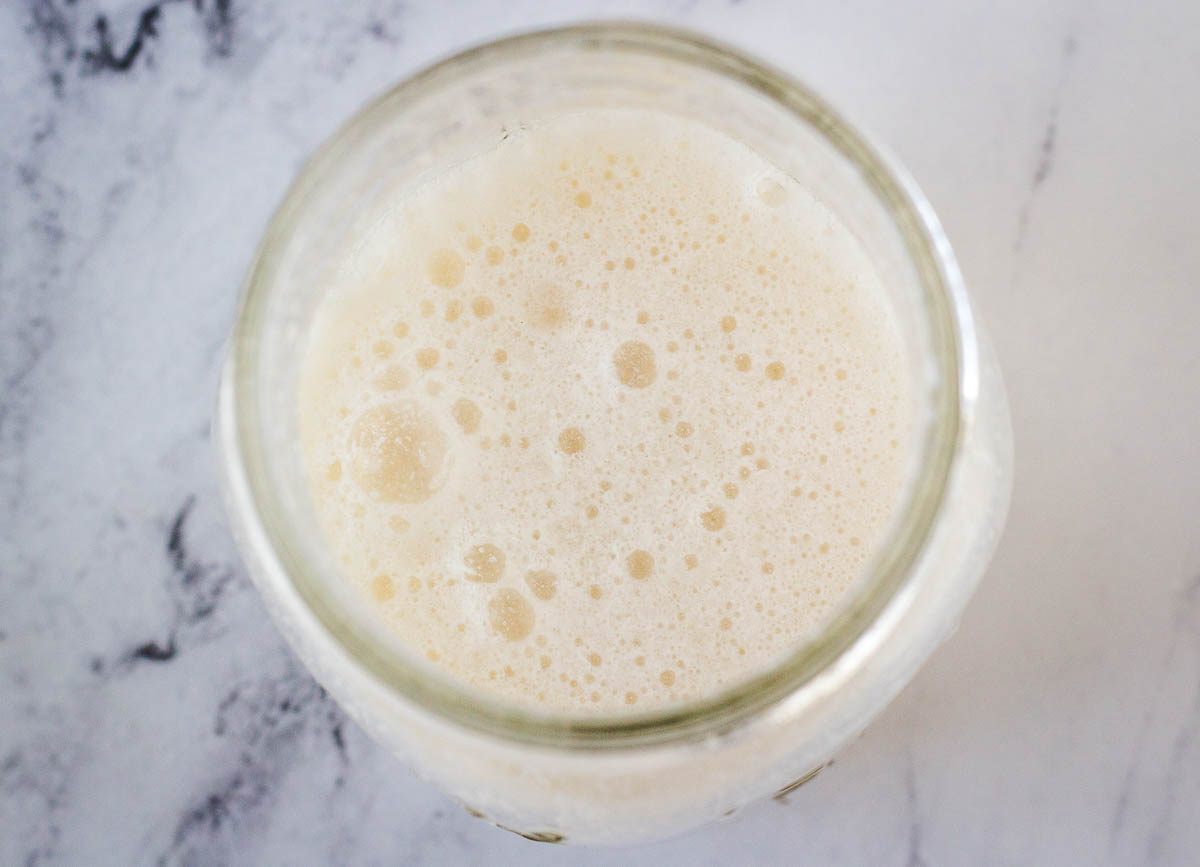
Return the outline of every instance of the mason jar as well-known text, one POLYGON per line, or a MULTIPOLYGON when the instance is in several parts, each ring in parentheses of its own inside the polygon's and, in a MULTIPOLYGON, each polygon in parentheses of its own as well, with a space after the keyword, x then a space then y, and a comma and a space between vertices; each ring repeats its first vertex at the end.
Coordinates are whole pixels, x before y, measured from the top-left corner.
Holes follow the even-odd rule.
POLYGON ((314 675, 371 736, 482 819, 536 840, 588 844, 628 843, 660 838, 732 813, 745 804, 805 782, 892 699, 954 626, 994 547, 1005 516, 1011 483, 1011 434, 1003 386, 994 357, 978 329, 949 245, 927 201, 905 172, 808 88, 735 50, 688 33, 640 24, 606 23, 570 27, 509 38, 474 48, 412 76, 365 107, 325 143, 302 170, 269 224, 250 269, 223 368, 215 427, 223 487, 233 531, 254 582, 277 624, 314 675), (311 322, 332 264, 353 244, 359 216, 406 189, 495 145, 515 128, 563 114, 612 107, 653 109, 702 122, 744 143, 794 178, 834 212, 867 250, 895 312, 918 405, 913 466, 886 541, 825 628, 773 667, 700 699, 619 715, 546 713, 515 705, 456 683, 398 643, 338 571, 307 491, 299 445, 298 380, 311 322))

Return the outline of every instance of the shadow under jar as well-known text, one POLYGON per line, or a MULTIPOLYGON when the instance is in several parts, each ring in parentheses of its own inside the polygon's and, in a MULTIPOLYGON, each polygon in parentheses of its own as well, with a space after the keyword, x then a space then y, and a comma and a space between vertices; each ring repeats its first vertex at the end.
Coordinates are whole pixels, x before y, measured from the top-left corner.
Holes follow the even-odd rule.
POLYGON ((360 111, 307 163, 272 220, 251 269, 223 371, 215 429, 228 512, 251 575, 277 624, 315 676, 371 736, 463 803, 472 814, 538 841, 612 845, 660 838, 726 815, 755 799, 792 788, 806 780, 891 699, 953 628, 986 563, 1002 526, 1011 484, 1011 436, 1002 382, 989 348, 976 329, 952 253, 928 204, 905 173, 805 87, 731 49, 679 31, 634 24, 593 24, 524 35, 477 47, 413 76, 360 111), (895 313, 916 404, 912 470, 884 542, 823 629, 770 666, 711 694, 624 713, 553 713, 513 703, 454 680, 403 645, 346 580, 321 528, 304 473, 297 396, 305 348, 331 264, 354 242, 362 217, 401 191, 490 149, 511 131, 568 114, 611 108, 648 109, 698 121, 743 143, 808 190, 843 222, 869 255, 895 313))

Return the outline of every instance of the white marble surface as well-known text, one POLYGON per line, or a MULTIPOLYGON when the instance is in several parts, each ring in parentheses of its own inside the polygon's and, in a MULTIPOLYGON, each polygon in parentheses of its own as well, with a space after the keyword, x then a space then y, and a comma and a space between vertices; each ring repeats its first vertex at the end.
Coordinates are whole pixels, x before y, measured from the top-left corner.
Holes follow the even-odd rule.
POLYGON ((1200 199, 1200 6, 1185 0, 862 2, 465 3, 295 0, 159 2, 13 0, 0 8, 0 864, 582 863, 587 864, 1196 864, 1200 849, 1200 246, 1195 209, 1200 199), (283 645, 239 567, 215 492, 208 428, 216 366, 243 270, 265 220, 305 155, 367 97, 433 58, 513 28, 589 16, 638 14, 713 32, 792 70, 893 146, 938 207, 1008 371, 1019 464, 1011 518, 996 560, 958 631, 896 702, 811 785, 718 827, 635 851, 584 852, 535 845, 474 821, 368 741, 314 685, 283 645))

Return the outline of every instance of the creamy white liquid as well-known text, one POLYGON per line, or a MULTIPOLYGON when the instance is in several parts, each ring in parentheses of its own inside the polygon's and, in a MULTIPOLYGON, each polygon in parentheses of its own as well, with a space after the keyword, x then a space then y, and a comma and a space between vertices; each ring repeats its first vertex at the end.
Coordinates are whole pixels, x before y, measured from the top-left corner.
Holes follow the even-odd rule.
POLYGON ((451 676, 488 692, 548 710, 634 711, 711 693, 766 667, 821 625, 867 564, 897 507, 911 457, 913 397, 899 332, 876 274, 859 244, 821 202, 746 147, 704 126, 660 113, 617 110, 583 113, 512 134, 491 150, 391 201, 338 269, 313 323, 300 390, 302 442, 312 496, 346 580, 360 586, 403 642, 451 676))

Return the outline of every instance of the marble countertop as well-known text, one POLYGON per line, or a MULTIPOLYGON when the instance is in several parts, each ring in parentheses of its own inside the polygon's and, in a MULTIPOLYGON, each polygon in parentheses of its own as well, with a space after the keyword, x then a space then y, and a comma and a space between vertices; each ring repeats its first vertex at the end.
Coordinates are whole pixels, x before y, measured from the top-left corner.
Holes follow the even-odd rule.
POLYGON ((869 2, 427 2, 284 0, 21 0, 0 8, 0 864, 449 863, 976 865, 1195 864, 1200 840, 1200 263, 1195 204, 1200 200, 1200 6, 1185 1, 869 2), (735 42, 799 75, 894 148, 938 208, 1006 368, 1016 433, 1017 475, 1011 517, 995 561, 957 632, 892 706, 812 784, 717 827, 633 851, 572 851, 531 844, 472 819, 370 742, 311 681, 267 619, 230 542, 215 485, 209 427, 218 361, 243 272, 266 219, 307 154, 364 100, 431 59, 514 28, 587 17, 637 14, 693 27, 735 42))

